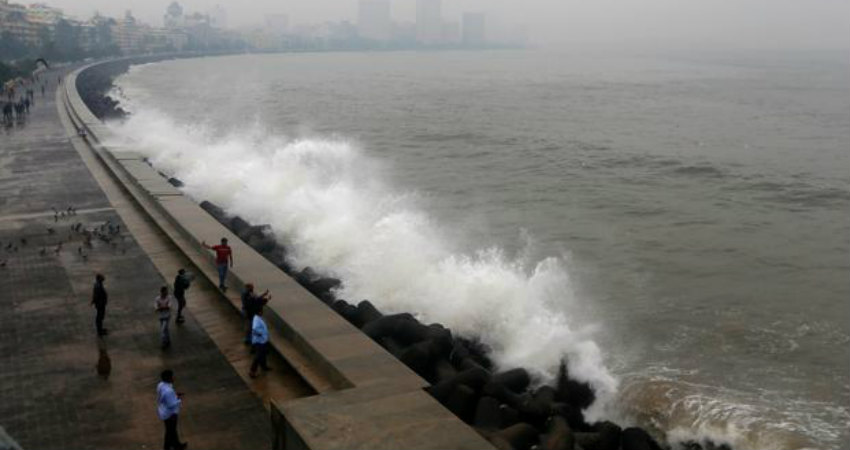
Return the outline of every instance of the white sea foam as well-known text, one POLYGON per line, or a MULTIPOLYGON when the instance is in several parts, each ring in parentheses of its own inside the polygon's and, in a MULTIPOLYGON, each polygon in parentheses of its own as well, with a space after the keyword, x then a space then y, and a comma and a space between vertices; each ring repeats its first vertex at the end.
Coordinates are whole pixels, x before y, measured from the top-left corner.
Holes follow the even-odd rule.
POLYGON ((685 381, 690 376, 670 371, 669 375, 642 375, 632 379, 626 378, 618 399, 621 412, 643 424, 649 424, 661 433, 675 449, 679 443, 694 442, 728 444, 736 450, 757 450, 761 449, 794 450, 825 448, 842 448, 839 444, 842 432, 850 422, 850 413, 847 409, 826 403, 801 400, 793 401, 775 392, 764 391, 756 394, 685 381), (766 398, 782 398, 782 404, 774 404, 766 398))
POLYGON ((477 337, 492 348, 492 357, 499 368, 525 367, 544 381, 553 379, 560 359, 566 356, 572 377, 591 383, 600 398, 587 414, 592 418, 600 416, 604 406, 617 390, 617 381, 606 368, 600 349, 592 338, 592 329, 582 325, 571 313, 578 301, 562 259, 552 257, 533 262, 526 257, 508 258, 497 246, 465 255, 450 246, 439 225, 417 206, 415 195, 401 193, 381 182, 381 165, 365 156, 355 144, 337 139, 292 139, 268 135, 259 127, 222 136, 202 126, 176 125, 173 119, 149 106, 140 107, 123 102, 134 113, 125 123, 112 125, 124 144, 147 155, 154 166, 183 180, 186 193, 198 200, 207 199, 256 224, 269 224, 293 251, 292 258, 296 267, 309 266, 344 280, 339 296, 354 301, 369 299, 385 312, 415 312, 423 321, 442 323, 460 335, 477 337))

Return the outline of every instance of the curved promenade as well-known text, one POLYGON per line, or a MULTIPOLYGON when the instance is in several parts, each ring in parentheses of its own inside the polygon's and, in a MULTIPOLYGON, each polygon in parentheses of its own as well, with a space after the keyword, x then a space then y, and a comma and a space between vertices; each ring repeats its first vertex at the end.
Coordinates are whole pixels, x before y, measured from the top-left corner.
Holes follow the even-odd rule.
MULTIPOLYGON (((60 94, 60 111, 69 130, 81 134, 78 151, 90 157, 90 169, 94 163, 120 188, 116 195, 126 199, 126 215, 136 215, 129 219, 116 207, 133 233, 133 221, 143 221, 158 226, 157 233, 177 255, 163 255, 163 259, 175 257, 189 262, 196 273, 217 284, 217 275, 211 255, 200 247, 201 241, 216 242, 222 237, 228 238, 234 251, 236 265, 228 274, 231 292, 239 292, 244 284, 250 282, 273 293, 273 298, 267 307, 267 317, 273 329, 272 346, 310 391, 301 398, 281 386, 281 399, 269 390, 274 449, 432 448, 489 449, 491 445, 424 391, 429 384, 230 232, 192 200, 186 197, 132 149, 107 148, 103 143, 113 141, 111 131, 87 109, 76 88, 78 74, 93 66, 86 66, 68 75, 60 94)), ((237 314, 239 301, 235 294, 219 295, 220 302, 237 314)))
MULTIPOLYGON (((161 286, 173 280, 173 272, 163 276, 148 254, 150 236, 129 233, 122 202, 117 202, 76 150, 77 135, 66 132, 57 109, 57 79, 64 71, 51 71, 44 96, 38 95, 25 122, 0 129, 0 340, 0 428, 25 449, 162 449, 163 427, 156 414, 155 391, 160 371, 168 366, 176 372, 177 387, 187 395, 180 421, 181 436, 195 449, 254 449, 270 447, 268 412, 225 355, 195 312, 206 289, 201 282, 189 289, 190 312, 185 323, 172 328, 173 347, 168 351, 159 350, 158 326, 151 302, 161 286), (95 271, 105 273, 109 300, 105 323, 110 332, 104 339, 96 338, 91 295, 95 271), (111 243, 96 238, 87 246, 81 233, 71 232, 74 225, 91 230, 108 223, 121 227, 111 243), (53 214, 74 206, 75 214, 53 214)), ((0 429, 0 449, 6 443, 0 429)))

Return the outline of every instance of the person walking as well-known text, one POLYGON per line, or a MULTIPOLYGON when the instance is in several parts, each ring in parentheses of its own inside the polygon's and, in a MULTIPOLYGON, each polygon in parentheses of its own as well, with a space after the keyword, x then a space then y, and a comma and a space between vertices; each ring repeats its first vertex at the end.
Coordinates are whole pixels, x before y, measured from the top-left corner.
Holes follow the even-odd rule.
POLYGON ((215 259, 219 277, 219 287, 222 291, 226 291, 225 281, 228 269, 228 262, 231 269, 233 265, 232 249, 228 246, 228 240, 222 237, 220 245, 210 246, 203 242, 202 243, 203 247, 214 251, 216 255, 216 261, 215 259))
POLYGON ((108 299, 108 295, 104 285, 105 277, 101 273, 96 274, 91 303, 96 308, 96 315, 95 322, 97 333, 100 337, 108 334, 108 330, 102 326, 105 316, 105 311, 108 299))
POLYGON ((164 350, 170 346, 170 335, 169 331, 170 313, 172 301, 172 297, 169 295, 167 285, 160 288, 160 294, 155 299, 154 305, 160 321, 162 347, 164 350))
POLYGON ((192 279, 191 275, 186 273, 185 269, 181 268, 175 278, 173 286, 173 292, 178 304, 177 318, 175 322, 178 324, 182 324, 185 320, 182 313, 186 305, 185 292, 190 286, 192 279))
POLYGON ((262 306, 256 313, 253 318, 252 325, 252 344, 255 355, 250 369, 249 376, 254 379, 258 376, 257 369, 261 368, 265 371, 272 370, 267 364, 266 358, 268 350, 269 335, 266 324, 262 317, 263 315, 262 306))
MULTIPOLYGON (((246 320, 246 332, 244 341, 246 345, 252 345, 252 340, 253 318, 263 307, 271 297, 267 289, 262 295, 257 296, 254 291, 254 285, 251 283, 247 283, 241 298, 243 314, 246 320)), ((252 346, 252 352, 254 349, 252 346)))
POLYGON ((173 370, 167 369, 161 372, 161 380, 157 387, 157 411, 159 419, 163 421, 165 427, 164 446, 164 450, 185 450, 188 446, 187 442, 180 443, 178 432, 178 418, 182 403, 183 393, 176 393, 173 386, 174 380, 173 370))

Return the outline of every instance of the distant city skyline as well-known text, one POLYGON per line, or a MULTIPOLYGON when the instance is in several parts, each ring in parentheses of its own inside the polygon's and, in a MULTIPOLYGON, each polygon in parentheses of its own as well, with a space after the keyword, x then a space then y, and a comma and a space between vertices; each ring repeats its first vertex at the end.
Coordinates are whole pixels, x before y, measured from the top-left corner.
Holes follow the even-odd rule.
MULTIPOLYGON (((639 2, 623 2, 615 0, 599 0, 595 2, 580 2, 575 0, 443 0, 441 5, 442 17, 446 22, 461 22, 464 13, 485 13, 488 24, 525 25, 532 41, 540 43, 586 43, 632 44, 637 43, 754 48, 786 48, 793 49, 850 47, 847 31, 850 27, 850 1, 842 0, 756 0, 683 2, 678 0, 646 0, 639 2)), ((286 15, 291 26, 338 21, 358 22, 358 0, 255 0, 249 3, 232 0, 186 0, 179 3, 189 12, 213 13, 217 5, 226 11, 228 27, 263 26, 266 17, 273 14, 286 15)), ((96 11, 106 15, 120 17, 129 9, 141 21, 155 25, 162 25, 162 13, 172 0, 41 0, 42 3, 61 8, 68 14, 83 18, 89 17, 96 11)), ((416 23, 417 0, 391 0, 392 21, 416 23)))

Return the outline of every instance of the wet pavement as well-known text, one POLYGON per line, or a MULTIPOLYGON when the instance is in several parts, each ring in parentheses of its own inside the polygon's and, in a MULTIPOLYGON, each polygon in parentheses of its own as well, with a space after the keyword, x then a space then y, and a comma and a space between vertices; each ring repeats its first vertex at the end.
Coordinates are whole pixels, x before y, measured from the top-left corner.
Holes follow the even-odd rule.
POLYGON ((0 426, 25 449, 161 448, 163 428, 156 415, 155 389, 161 369, 174 369, 177 390, 186 393, 180 420, 181 437, 193 448, 249 449, 270 447, 269 419, 260 399, 253 394, 189 310, 186 324, 171 326, 172 348, 160 350, 157 317, 153 310, 153 299, 161 285, 168 284, 130 234, 68 139, 55 109, 55 76, 45 98, 38 96, 26 123, 0 129, 0 310, 0 426), (92 285, 95 272, 104 273, 109 297, 105 325, 110 335, 98 339, 94 327, 94 311, 90 304, 92 285), (93 234, 89 242, 78 230, 88 230, 93 234), (70 206, 77 212, 67 214, 70 206))

